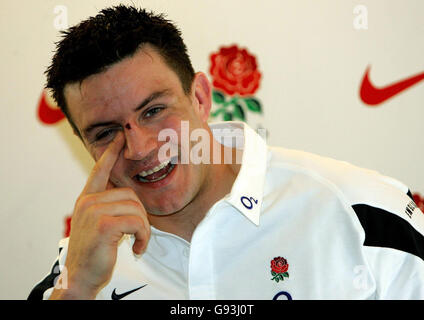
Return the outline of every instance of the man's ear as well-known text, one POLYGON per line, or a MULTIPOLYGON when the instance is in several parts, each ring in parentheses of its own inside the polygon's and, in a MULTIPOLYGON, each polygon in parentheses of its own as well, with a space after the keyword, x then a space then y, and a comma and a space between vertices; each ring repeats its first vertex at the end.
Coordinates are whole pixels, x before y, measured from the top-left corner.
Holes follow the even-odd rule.
POLYGON ((196 110, 198 112, 200 117, 203 122, 207 122, 210 112, 212 104, 212 100, 211 95, 212 87, 210 82, 206 75, 201 72, 195 73, 195 76, 192 85, 192 98, 199 103, 198 104, 196 110))

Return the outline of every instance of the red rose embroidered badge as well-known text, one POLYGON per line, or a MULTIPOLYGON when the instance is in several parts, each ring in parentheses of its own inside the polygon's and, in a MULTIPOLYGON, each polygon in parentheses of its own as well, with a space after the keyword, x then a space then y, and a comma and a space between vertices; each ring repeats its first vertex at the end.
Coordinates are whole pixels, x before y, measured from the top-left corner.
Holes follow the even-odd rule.
POLYGON ((283 279, 289 277, 289 273, 287 272, 289 268, 289 263, 288 265, 287 260, 281 257, 275 257, 271 262, 271 273, 273 277, 271 280, 275 280, 277 282, 285 280, 283 279))
POLYGON ((211 54, 210 59, 211 63, 210 72, 214 89, 212 93, 213 101, 220 107, 210 114, 213 117, 217 117, 220 113, 226 121, 237 118, 243 121, 246 119, 244 108, 256 113, 262 113, 262 108, 260 102, 253 95, 259 87, 261 75, 258 69, 256 58, 245 49, 238 48, 237 44, 229 47, 221 47, 218 52, 211 54))

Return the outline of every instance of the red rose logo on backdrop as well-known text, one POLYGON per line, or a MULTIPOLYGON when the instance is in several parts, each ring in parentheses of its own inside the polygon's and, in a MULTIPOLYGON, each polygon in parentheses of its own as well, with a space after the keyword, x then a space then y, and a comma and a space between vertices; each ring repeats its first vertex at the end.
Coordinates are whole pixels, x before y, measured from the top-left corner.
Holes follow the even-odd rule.
POLYGON ((66 117, 55 103, 48 90, 44 89, 41 94, 37 107, 37 114, 40 121, 45 124, 54 124, 60 121, 66 117))
POLYGON ((63 234, 64 238, 69 237, 70 234, 71 226, 72 215, 67 215, 69 216, 65 216, 64 221, 65 228, 63 234))
POLYGON ((211 62, 210 73, 212 77, 212 84, 214 88, 212 94, 213 100, 219 107, 210 114, 214 118, 221 114, 224 121, 238 119, 244 121, 246 120, 245 112, 244 108, 256 113, 262 113, 262 108, 260 102, 253 95, 259 87, 261 76, 257 66, 256 58, 245 49, 239 49, 236 45, 228 47, 221 47, 218 52, 211 54, 210 58, 211 62))
POLYGON ((424 213, 424 196, 422 196, 418 193, 414 193, 413 195, 413 199, 418 208, 424 213))
POLYGON ((283 281, 285 277, 287 278, 289 277, 289 273, 287 272, 289 268, 289 263, 288 265, 287 260, 281 257, 275 257, 271 262, 271 273, 273 277, 271 280, 275 280, 276 282, 283 281))

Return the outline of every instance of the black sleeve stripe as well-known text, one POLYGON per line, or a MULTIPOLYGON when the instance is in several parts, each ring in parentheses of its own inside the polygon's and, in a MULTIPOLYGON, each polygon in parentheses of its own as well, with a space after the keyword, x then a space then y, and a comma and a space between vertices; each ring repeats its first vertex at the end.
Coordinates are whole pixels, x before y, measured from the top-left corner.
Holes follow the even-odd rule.
POLYGON ((413 200, 414 200, 413 196, 410 190, 409 189, 407 195, 413 200))
POLYGON ((41 300, 43 299, 43 295, 46 290, 54 286, 54 282, 55 278, 60 274, 55 270, 58 270, 59 262, 58 260, 54 265, 52 269, 50 274, 46 277, 38 284, 33 288, 27 299, 30 300, 41 300))
POLYGON ((363 204, 357 204, 352 206, 365 232, 365 238, 364 245, 367 246, 392 248, 406 252, 417 256, 424 260, 424 236, 413 228, 407 221, 396 215, 382 209, 363 204))
MULTIPOLYGON (((44 292, 50 288, 54 287, 54 280, 60 275, 59 268, 59 259, 57 259, 52 268, 49 275, 46 277, 39 283, 33 288, 28 297, 27 300, 43 300, 43 296, 44 292)), ((59 248, 59 255, 62 250, 64 248, 59 248)))

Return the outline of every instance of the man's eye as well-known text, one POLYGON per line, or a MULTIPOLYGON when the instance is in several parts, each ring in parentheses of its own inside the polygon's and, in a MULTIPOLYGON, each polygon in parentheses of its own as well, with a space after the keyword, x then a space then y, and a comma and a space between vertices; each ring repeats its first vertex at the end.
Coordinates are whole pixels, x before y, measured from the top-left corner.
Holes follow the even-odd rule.
POLYGON ((104 130, 99 133, 95 136, 95 141, 99 141, 104 139, 110 136, 115 130, 116 129, 108 129, 104 130))
POLYGON ((151 117, 160 112, 163 108, 164 107, 154 107, 150 109, 144 114, 144 117, 151 117))

